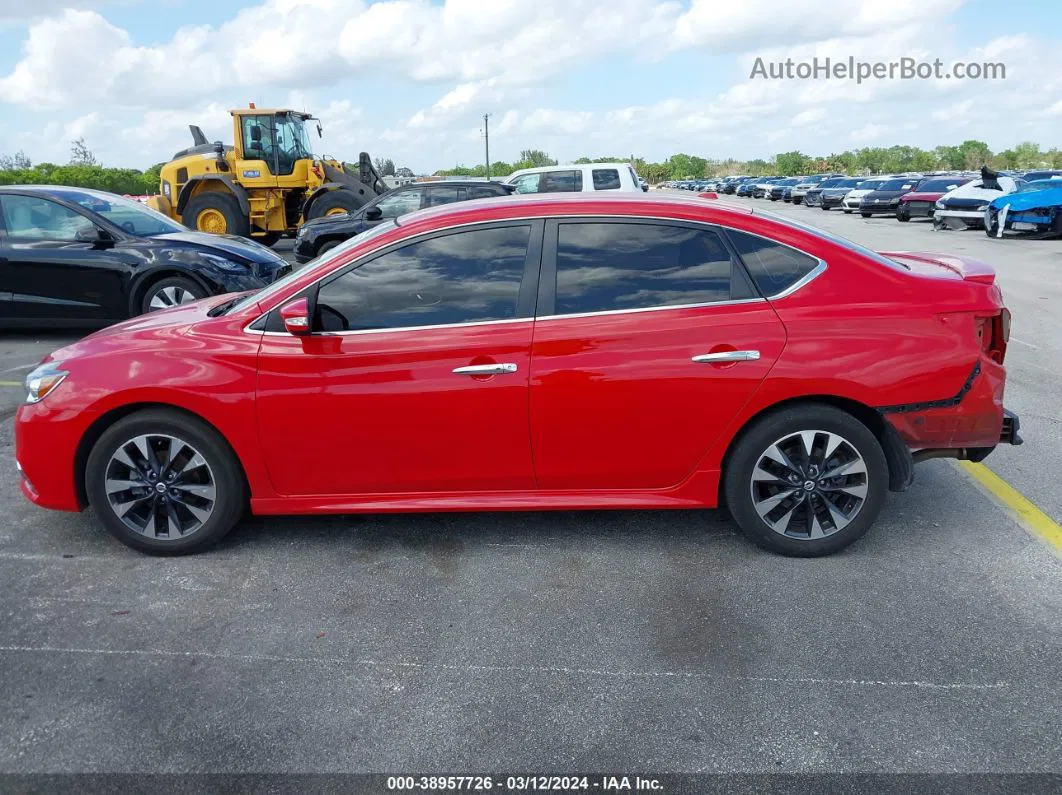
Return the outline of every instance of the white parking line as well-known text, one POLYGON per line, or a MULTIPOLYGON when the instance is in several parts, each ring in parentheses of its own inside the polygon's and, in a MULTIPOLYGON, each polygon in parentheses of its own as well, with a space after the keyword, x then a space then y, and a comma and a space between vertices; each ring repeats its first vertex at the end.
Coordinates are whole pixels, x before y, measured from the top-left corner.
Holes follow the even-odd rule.
POLYGON ((1 370, 0 369, 0 373, 6 373, 24 370, 30 370, 36 367, 40 362, 35 362, 29 364, 19 365, 1 370))
POLYGON ((1040 346, 1021 340, 1013 336, 1009 337, 1011 342, 1015 342, 1033 349, 1038 350, 1040 349, 1040 346))

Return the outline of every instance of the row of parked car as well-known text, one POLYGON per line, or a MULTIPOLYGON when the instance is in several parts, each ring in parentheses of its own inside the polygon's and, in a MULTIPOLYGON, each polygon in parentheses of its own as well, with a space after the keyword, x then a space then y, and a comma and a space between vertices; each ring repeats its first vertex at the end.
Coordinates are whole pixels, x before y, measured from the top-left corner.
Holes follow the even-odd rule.
POLYGON ((818 207, 825 211, 839 209, 849 214, 858 212, 864 218, 890 214, 903 223, 918 218, 930 219, 935 229, 982 228, 989 236, 1002 237, 1005 232, 1041 237, 1062 236, 1062 170, 1042 170, 1019 172, 996 172, 985 167, 979 172, 946 172, 894 174, 857 177, 840 174, 821 174, 799 177, 767 177, 735 176, 697 184, 699 190, 818 207))

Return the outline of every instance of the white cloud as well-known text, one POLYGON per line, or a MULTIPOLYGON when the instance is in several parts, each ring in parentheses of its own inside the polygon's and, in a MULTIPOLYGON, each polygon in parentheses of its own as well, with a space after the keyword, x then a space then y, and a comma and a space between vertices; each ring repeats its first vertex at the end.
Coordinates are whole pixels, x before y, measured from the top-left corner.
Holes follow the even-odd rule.
POLYGON ((824 119, 827 115, 826 109, 821 108, 810 108, 796 114, 790 121, 790 125, 794 127, 799 127, 811 125, 824 119))

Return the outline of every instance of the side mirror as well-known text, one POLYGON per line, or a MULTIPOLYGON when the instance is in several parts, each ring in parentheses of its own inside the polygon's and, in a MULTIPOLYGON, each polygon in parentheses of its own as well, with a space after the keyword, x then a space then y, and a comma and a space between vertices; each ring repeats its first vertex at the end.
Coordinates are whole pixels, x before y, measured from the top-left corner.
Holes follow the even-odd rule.
POLYGON ((103 245, 112 244, 114 240, 110 233, 103 229, 93 225, 89 227, 84 227, 77 230, 75 234, 75 238, 76 242, 89 243, 96 245, 103 245))
POLYGON ((383 219, 383 212, 378 206, 374 206, 365 210, 364 217, 365 221, 378 221, 383 219))
POLYGON ((311 333, 309 302, 307 298, 303 297, 289 302, 280 308, 280 315, 286 331, 294 336, 305 336, 311 333))
POLYGON ((213 144, 215 152, 220 156, 224 156, 224 145, 222 141, 215 141, 213 144))

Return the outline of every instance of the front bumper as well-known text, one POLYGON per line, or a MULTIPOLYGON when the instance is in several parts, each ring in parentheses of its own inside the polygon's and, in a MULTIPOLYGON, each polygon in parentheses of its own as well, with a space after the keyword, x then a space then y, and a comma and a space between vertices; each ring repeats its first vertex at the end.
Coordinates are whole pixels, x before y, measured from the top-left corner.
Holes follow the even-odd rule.
POLYGON ((975 220, 983 222, 984 218, 984 210, 959 210, 944 208, 943 209, 937 208, 935 211, 935 218, 953 218, 975 220))
POLYGON ((894 215, 898 205, 896 204, 883 203, 881 204, 861 204, 858 209, 861 213, 880 214, 885 214, 894 215))
POLYGON ((843 195, 837 197, 822 195, 819 204, 822 206, 831 208, 836 207, 841 207, 844 201, 843 195))
POLYGON ((931 217, 934 215, 935 207, 933 202, 927 201, 910 201, 906 202, 901 202, 900 207, 905 208, 909 217, 931 217))

